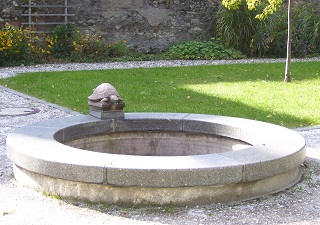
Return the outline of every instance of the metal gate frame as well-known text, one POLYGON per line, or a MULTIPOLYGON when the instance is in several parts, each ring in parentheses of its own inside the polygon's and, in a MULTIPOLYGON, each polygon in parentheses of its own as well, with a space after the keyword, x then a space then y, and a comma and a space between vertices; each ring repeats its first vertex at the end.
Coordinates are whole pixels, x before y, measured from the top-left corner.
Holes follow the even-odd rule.
POLYGON ((32 30, 32 28, 38 25, 58 25, 65 24, 69 23, 69 17, 75 16, 75 14, 69 14, 67 9, 73 7, 69 5, 68 4, 68 0, 64 0, 64 4, 58 5, 34 5, 32 4, 32 0, 28 0, 28 4, 22 5, 20 6, 28 8, 28 13, 24 14, 21 14, 21 16, 26 17, 28 17, 28 22, 24 22, 20 24, 24 25, 28 25, 29 31, 32 33, 49 33, 52 31, 42 31, 32 30), (62 8, 64 9, 64 13, 54 13, 42 14, 32 13, 32 8, 62 8), (33 21, 34 16, 35 17, 64 17, 63 21, 59 22, 41 22, 33 21))

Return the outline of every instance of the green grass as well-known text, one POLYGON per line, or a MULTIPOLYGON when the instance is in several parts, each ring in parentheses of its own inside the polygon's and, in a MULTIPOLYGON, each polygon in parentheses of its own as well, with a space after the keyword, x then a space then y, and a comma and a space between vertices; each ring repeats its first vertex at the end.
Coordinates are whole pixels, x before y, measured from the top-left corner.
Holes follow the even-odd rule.
POLYGON ((126 103, 125 112, 181 112, 222 115, 246 118, 268 122, 285 126, 290 128, 304 126, 316 125, 320 124, 320 62, 294 62, 291 67, 292 83, 283 83, 284 73, 284 63, 242 64, 184 67, 177 67, 142 69, 128 69, 85 71, 30 73, 6 79, 0 79, 0 84, 35 97, 84 113, 88 113, 87 98, 95 87, 104 82, 111 83, 118 91, 126 103))

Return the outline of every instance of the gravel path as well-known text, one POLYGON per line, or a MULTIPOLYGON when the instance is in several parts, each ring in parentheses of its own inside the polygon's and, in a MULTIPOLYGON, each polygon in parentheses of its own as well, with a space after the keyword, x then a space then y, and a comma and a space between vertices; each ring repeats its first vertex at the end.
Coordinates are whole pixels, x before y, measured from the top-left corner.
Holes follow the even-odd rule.
MULTIPOLYGON (((177 60, 167 61, 163 60, 155 61, 143 61, 123 62, 101 63, 82 63, 60 64, 50 64, 31 66, 9 67, 0 68, 0 78, 3 78, 13 76, 19 73, 32 72, 55 71, 81 70, 90 70, 113 69, 136 68, 168 67, 171 66, 178 66, 201 65, 212 65, 227 64, 248 63, 277 62, 285 62, 285 59, 252 59, 230 60, 215 60, 217 61, 199 60, 194 61, 186 60, 177 60)), ((292 62, 303 61, 320 61, 320 58, 313 58, 309 59, 292 59, 292 62)))
MULTIPOLYGON (((305 137, 307 142, 307 158, 303 168, 305 172, 301 181, 296 185, 282 192, 257 199, 228 205, 218 204, 205 206, 187 207, 153 207, 131 208, 81 202, 74 200, 60 200, 21 186, 17 184, 13 177, 11 161, 6 157, 5 142, 6 136, 15 129, 39 121, 68 116, 77 116, 75 112, 24 95, 0 86, 0 109, 12 107, 31 107, 40 109, 40 113, 24 116, 0 116, 0 225, 19 224, 25 225, 54 224, 82 224, 86 225, 93 224, 178 224, 286 224, 320 224, 320 126, 296 129, 299 133, 305 137)), ((116 63, 94 64, 81 64, 47 65, 28 67, 0 68, 0 78, 16 75, 18 73, 36 71, 97 69, 169 66, 176 66, 196 64, 246 63, 261 62, 256 60, 249 60, 243 61, 169 61, 116 63)), ((284 61, 282 59, 272 61, 284 61)))

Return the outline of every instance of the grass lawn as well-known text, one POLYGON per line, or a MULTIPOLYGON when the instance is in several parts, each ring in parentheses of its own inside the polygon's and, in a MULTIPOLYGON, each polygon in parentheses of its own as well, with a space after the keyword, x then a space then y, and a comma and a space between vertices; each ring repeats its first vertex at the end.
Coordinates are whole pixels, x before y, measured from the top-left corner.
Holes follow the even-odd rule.
POLYGON ((292 83, 283 83, 285 63, 234 64, 228 65, 153 68, 143 69, 123 69, 88 71, 49 72, 39 73, 30 73, 6 79, 0 79, 0 84, 35 97, 87 114, 88 112, 87 98, 98 85, 105 82, 112 84, 118 91, 126 103, 125 112, 182 112, 220 115, 247 118, 278 124, 290 128, 320 124, 320 62, 294 62, 291 66, 292 83))

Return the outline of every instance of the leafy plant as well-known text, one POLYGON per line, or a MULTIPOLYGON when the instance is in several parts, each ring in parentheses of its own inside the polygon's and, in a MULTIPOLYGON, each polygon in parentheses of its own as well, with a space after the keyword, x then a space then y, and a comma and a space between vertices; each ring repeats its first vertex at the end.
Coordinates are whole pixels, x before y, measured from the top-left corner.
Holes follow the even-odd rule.
POLYGON ((16 28, 11 26, 7 26, 0 31, 0 66, 2 66, 15 65, 17 61, 18 62, 22 63, 29 60, 28 55, 29 55, 32 49, 31 45, 29 45, 27 39, 29 38, 28 33, 16 28))
POLYGON ((239 50, 247 56, 260 55, 262 54, 265 48, 266 44, 266 33, 259 32, 261 28, 266 26, 266 20, 260 20, 255 18, 257 14, 257 9, 253 10, 249 10, 247 7, 246 2, 243 1, 239 3, 238 9, 228 9, 222 6, 219 9, 216 16, 216 28, 217 32, 216 36, 222 39, 226 45, 239 50))
POLYGON ((60 58, 64 58, 70 56, 75 50, 76 43, 81 39, 81 33, 79 29, 73 24, 66 24, 64 25, 60 25, 56 26, 52 32, 52 34, 46 39, 49 43, 49 48, 51 53, 55 56, 60 58))
MULTIPOLYGON (((320 2, 315 2, 311 1, 301 2, 294 2, 294 5, 292 9, 292 19, 293 23, 292 40, 292 55, 295 57, 303 57, 312 54, 320 54, 320 2)), ((268 40, 268 47, 267 54, 277 56, 284 56, 286 53, 285 45, 286 47, 286 33, 287 31, 286 26, 286 21, 287 17, 286 12, 287 10, 284 4, 270 19, 270 26, 268 27, 268 31, 270 34, 268 40)))
POLYGON ((55 199, 60 200, 62 199, 61 195, 57 193, 56 194, 52 194, 43 190, 42 193, 43 196, 48 197, 55 199))
POLYGON ((35 62, 39 62, 44 59, 48 56, 49 52, 38 43, 39 38, 37 36, 30 34, 29 30, 24 30, 21 28, 16 28, 12 26, 7 26, 0 30, 0 66, 12 66, 24 64, 29 64, 35 62))
POLYGON ((128 48, 126 44, 126 40, 122 39, 124 40, 121 40, 121 42, 114 42, 113 44, 109 44, 110 49, 109 52, 109 56, 113 58, 116 58, 121 57, 127 54, 128 52, 128 48))
POLYGON ((259 8, 261 8, 257 14, 255 16, 256 19, 262 20, 273 14, 276 10, 278 6, 282 4, 282 0, 275 0, 269 1, 271 0, 266 1, 258 0, 235 0, 237 1, 231 0, 222 0, 222 5, 229 9, 238 9, 244 4, 246 4, 246 6, 250 11, 255 10, 259 8))
MULTIPOLYGON (((219 8, 216 18, 217 32, 216 36, 221 38, 226 45, 239 50, 248 56, 256 56, 261 57, 265 56, 272 57, 282 57, 286 56, 287 26, 287 8, 285 4, 280 5, 274 14, 268 16, 265 20, 261 21, 255 18, 256 10, 248 10, 246 3, 242 2, 236 10, 230 10, 224 7, 219 8)), ((302 57, 314 54, 319 54, 320 50, 320 3, 312 0, 306 1, 295 1, 292 9, 293 21, 292 46, 292 55, 295 57, 302 57)))
POLYGON ((244 58, 244 55, 239 51, 227 48, 212 39, 208 41, 201 41, 195 40, 189 41, 185 41, 175 44, 169 48, 166 54, 170 59, 177 59, 194 60, 198 60, 200 59, 205 60, 228 59, 235 59, 244 58))
POLYGON ((51 35, 47 36, 48 47, 53 55, 58 58, 74 62, 93 62, 106 61, 111 59, 109 58, 115 58, 123 56, 127 53, 127 47, 125 39, 120 42, 109 43, 107 40, 100 35, 93 34, 89 34, 83 35, 79 29, 75 25, 71 24, 57 26, 54 30, 51 35))
POLYGON ((78 61, 76 62, 87 61, 94 61, 96 62, 105 60, 109 58, 109 53, 110 49, 109 45, 106 41, 106 39, 100 36, 93 34, 89 35, 89 34, 84 35, 81 35, 78 41, 74 41, 73 43, 75 48, 71 55, 72 62, 73 61, 78 61))

